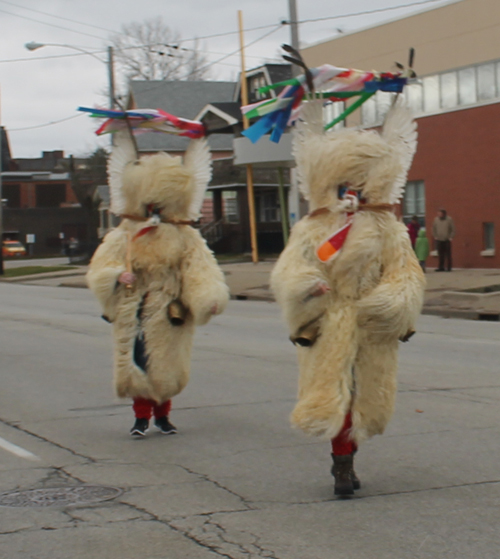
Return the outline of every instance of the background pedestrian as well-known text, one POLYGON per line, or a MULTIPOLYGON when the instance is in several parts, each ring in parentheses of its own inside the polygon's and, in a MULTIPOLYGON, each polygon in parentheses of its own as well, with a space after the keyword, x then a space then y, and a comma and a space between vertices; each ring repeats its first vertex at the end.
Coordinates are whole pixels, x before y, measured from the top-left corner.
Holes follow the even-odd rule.
POLYGON ((430 252, 429 242, 427 237, 425 228, 421 228, 418 233, 418 235, 415 244, 415 252, 420 265, 425 274, 426 271, 426 260, 430 252))
POLYGON ((444 209, 440 209, 433 223, 432 234, 435 241, 435 245, 438 253, 439 263, 436 271, 452 271, 452 255, 451 242, 455 235, 455 228, 453 220, 444 209))
POLYGON ((411 242, 413 248, 415 248, 415 245, 420 228, 418 217, 416 215, 412 217, 410 222, 409 222, 407 227, 411 242))

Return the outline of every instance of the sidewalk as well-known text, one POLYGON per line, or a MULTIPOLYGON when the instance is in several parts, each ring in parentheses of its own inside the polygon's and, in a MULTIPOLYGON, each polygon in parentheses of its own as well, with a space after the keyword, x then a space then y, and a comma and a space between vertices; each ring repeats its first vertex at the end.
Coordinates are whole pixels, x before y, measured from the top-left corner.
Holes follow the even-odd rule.
MULTIPOLYGON (((488 286, 500 286, 500 269, 457 269, 450 273, 430 271, 426 274, 427 280, 427 287, 425 295, 424 314, 434 314, 442 316, 492 320, 500 320, 500 291, 493 293, 462 293, 467 290, 484 288, 488 286), (486 307, 483 303, 487 300, 486 307)), ((269 277, 275 261, 264 261, 256 264, 250 262, 221 264, 233 298, 243 300, 256 300, 273 301, 274 299, 269 288, 269 277)), ((80 267, 79 269, 10 279, 5 281, 34 285, 86 288, 85 275, 88 267, 80 267)))
MULTIPOLYGON (((445 317, 450 317, 489 320, 500 320, 500 291, 489 293, 469 293, 471 289, 480 290, 489 286, 495 286, 500 290, 500 269, 457 269, 450 273, 430 271, 426 274, 427 284, 423 314, 433 314, 445 317)), ((269 288, 269 275, 274 263, 270 262, 265 262, 255 265, 251 263, 237 264, 223 266, 231 293, 234 298, 248 300, 274 300, 269 288)))

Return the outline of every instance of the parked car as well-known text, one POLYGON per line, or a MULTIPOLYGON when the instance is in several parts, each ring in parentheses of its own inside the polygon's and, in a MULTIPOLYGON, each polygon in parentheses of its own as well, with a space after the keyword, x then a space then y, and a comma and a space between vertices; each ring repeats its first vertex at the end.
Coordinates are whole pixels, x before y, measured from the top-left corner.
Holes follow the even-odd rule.
POLYGON ((2 253, 3 257, 20 257, 26 255, 26 250, 20 241, 14 240, 4 240, 2 244, 2 253))

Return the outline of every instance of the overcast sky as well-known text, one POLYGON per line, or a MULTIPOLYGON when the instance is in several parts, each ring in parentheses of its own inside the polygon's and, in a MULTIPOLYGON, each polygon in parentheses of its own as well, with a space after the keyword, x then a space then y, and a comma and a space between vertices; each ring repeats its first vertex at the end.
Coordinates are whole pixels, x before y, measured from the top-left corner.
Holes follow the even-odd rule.
MULTIPOLYGON (((69 45, 97 53, 103 60, 111 33, 119 32, 122 24, 160 16, 174 30, 180 33, 186 47, 192 46, 191 38, 237 31, 237 10, 242 9, 245 28, 275 25, 288 18, 288 0, 8 0, 0 0, 1 35, 0 40, 0 78, 1 122, 7 128, 13 157, 40 157, 42 151, 61 149, 67 154, 84 155, 92 152, 99 144, 108 145, 110 140, 95 137, 96 121, 74 111, 79 105, 96 106, 105 102, 103 94, 107 87, 107 65, 88 55, 79 55, 72 49, 50 46, 30 53, 23 45, 29 41, 69 45), (71 117, 76 118, 50 125, 46 124, 71 117)), ((429 4, 359 16, 300 24, 300 38, 302 45, 334 37, 339 31, 348 32, 428 8, 445 4, 448 0, 438 0, 429 4)), ((299 20, 322 18, 411 4, 421 0, 297 0, 299 20)), ((247 49, 247 68, 258 66, 266 58, 276 58, 281 43, 289 41, 289 27, 283 26, 247 49)), ((202 39, 200 43, 212 62, 238 49, 238 34, 202 39)), ((211 78, 217 80, 235 79, 239 70, 239 55, 235 55, 211 67, 211 78)), ((249 43, 273 30, 269 28, 245 33, 245 43, 249 43)), ((342 66, 342 61, 325 61, 342 66)))

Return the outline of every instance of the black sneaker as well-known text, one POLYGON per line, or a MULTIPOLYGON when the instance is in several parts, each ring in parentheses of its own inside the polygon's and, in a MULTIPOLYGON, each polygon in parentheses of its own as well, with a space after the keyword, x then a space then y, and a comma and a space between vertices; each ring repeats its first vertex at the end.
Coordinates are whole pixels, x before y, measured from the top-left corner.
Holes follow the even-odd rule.
POLYGON ((164 434, 168 435, 177 433, 177 430, 175 426, 171 423, 170 422, 168 416, 162 416, 164 417, 156 418, 155 421, 155 426, 164 434))
POLYGON ((144 418, 137 418, 134 425, 130 431, 130 435, 133 436, 141 437, 145 437, 147 430, 148 432, 149 424, 149 420, 144 418))

